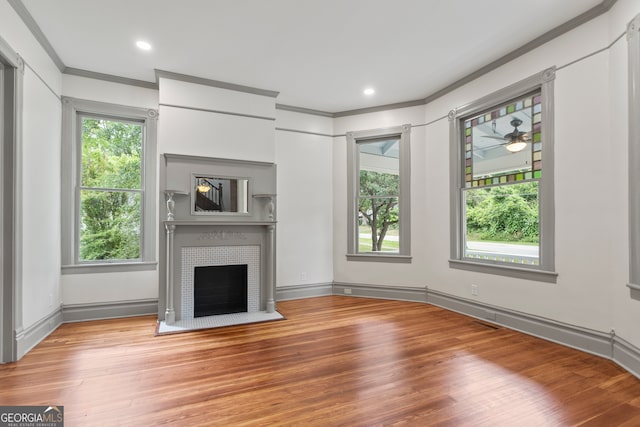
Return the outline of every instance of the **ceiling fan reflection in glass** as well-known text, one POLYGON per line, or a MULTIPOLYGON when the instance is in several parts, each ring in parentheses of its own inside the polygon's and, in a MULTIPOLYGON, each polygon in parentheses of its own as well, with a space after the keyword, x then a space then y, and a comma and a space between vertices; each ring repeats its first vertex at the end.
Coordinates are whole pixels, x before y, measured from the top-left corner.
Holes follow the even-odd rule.
POLYGON ((473 157, 473 179, 489 177, 512 172, 531 171, 531 147, 529 135, 531 130, 531 109, 524 109, 514 114, 502 116, 473 127, 472 147, 473 157))

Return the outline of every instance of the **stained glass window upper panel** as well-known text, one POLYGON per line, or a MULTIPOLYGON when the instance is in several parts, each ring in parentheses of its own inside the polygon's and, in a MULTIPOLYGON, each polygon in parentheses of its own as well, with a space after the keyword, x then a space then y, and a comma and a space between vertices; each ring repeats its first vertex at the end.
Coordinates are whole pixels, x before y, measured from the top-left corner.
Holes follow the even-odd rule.
POLYGON ((541 93, 538 91, 516 99, 508 103, 464 120, 464 178, 466 188, 505 184, 542 178, 542 116, 541 93))

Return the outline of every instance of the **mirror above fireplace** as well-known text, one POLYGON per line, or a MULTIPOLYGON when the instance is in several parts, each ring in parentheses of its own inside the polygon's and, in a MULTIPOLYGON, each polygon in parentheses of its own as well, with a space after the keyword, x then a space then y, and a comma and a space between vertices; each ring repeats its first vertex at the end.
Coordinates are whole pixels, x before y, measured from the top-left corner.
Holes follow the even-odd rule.
POLYGON ((218 215, 222 214, 227 215, 245 215, 249 214, 249 179, 244 178, 228 177, 212 175, 194 174, 192 179, 191 200, 191 213, 195 215, 218 215))
POLYGON ((184 194, 188 197, 174 197, 171 205, 160 204, 160 217, 176 221, 217 222, 215 223, 229 222, 233 223, 263 221, 276 222, 276 164, 245 160, 216 158, 164 153, 160 168, 160 187, 166 194, 169 188, 175 194, 184 194), (169 205, 173 215, 168 216, 169 205))

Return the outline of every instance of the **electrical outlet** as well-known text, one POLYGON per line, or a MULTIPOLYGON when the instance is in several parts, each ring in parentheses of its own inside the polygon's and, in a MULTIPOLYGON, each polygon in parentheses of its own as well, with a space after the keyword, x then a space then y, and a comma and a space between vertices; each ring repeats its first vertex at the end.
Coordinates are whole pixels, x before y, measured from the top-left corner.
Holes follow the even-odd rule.
POLYGON ((305 281, 307 278, 307 273, 305 272, 301 272, 300 275, 300 279, 301 281, 305 281))
POLYGON ((473 296, 477 296, 479 292, 478 285, 472 284, 471 287, 471 293, 473 296))
POLYGON ((351 288, 344 288, 344 294, 347 295, 351 295, 352 293, 352 292, 351 288))

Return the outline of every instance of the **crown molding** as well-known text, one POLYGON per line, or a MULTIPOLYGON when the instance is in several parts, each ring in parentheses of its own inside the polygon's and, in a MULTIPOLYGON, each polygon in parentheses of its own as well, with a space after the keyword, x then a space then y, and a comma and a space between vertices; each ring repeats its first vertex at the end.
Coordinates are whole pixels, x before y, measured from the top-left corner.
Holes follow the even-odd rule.
POLYGON ((560 36, 597 17, 609 11, 618 0, 604 0, 594 7, 536 38, 498 59, 471 73, 464 77, 424 98, 423 102, 427 104, 494 70, 527 53, 560 36))
MULTIPOLYGON (((488 64, 460 79, 442 88, 422 99, 352 110, 331 113, 310 109, 277 104, 276 109, 335 118, 389 110, 427 104, 445 95, 552 40, 609 11, 616 4, 617 0, 603 0, 601 3, 538 37, 498 59, 488 64)), ((66 67, 38 25, 21 0, 7 0, 62 73, 154 89, 158 88, 158 81, 160 77, 183 81, 276 98, 279 92, 208 79, 160 70, 155 70, 156 76, 156 83, 66 67)))
POLYGON ((341 117, 364 114, 397 109, 411 107, 425 104, 424 100, 420 99, 418 100, 408 101, 389 104, 382 105, 378 106, 368 107, 333 113, 333 117, 341 117))
POLYGON ((327 117, 332 118, 336 116, 333 113, 317 110, 306 108, 287 105, 281 104, 276 103, 276 109, 279 110, 288 111, 306 114, 327 117))
POLYGON ((19 16, 32 34, 45 51, 50 58, 62 73, 66 67, 65 65, 38 25, 21 0, 7 0, 9 3, 19 16))
POLYGON ((81 69, 69 67, 65 67, 62 74, 77 76, 110 82, 157 90, 158 86, 157 82, 153 82, 118 76, 81 69))
POLYGON ((275 98, 279 95, 279 92, 230 83, 195 76, 155 69, 156 77, 157 82, 160 78, 164 78, 208 86, 230 90, 275 98))

